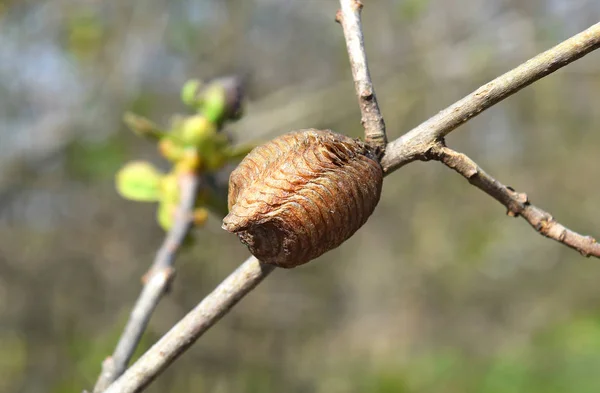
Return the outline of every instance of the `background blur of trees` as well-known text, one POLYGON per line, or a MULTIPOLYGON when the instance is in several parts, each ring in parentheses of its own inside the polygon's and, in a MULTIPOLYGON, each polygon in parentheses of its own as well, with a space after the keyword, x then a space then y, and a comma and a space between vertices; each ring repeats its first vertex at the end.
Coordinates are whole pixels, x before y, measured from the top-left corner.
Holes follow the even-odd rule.
MULTIPOLYGON (((74 392, 93 385, 102 360, 112 349, 163 234, 154 220, 154 205, 129 202, 117 197, 112 176, 126 160, 142 158, 161 163, 153 145, 133 136, 122 124, 121 115, 128 109, 166 124, 172 114, 184 111, 178 91, 185 80, 240 72, 250 76, 245 117, 230 128, 239 141, 266 139, 293 128, 329 128, 355 136, 362 134, 341 27, 333 22, 337 0, 148 0, 144 1, 0 0, 0 392, 74 392)), ((482 392, 600 392, 600 264, 536 234, 523 220, 507 218, 501 206, 440 164, 414 163, 386 179, 381 203, 367 225, 342 247, 299 269, 276 272, 169 369, 148 392, 482 392)), ((370 66, 391 139, 492 78, 598 21, 600 2, 593 0, 364 0, 363 20, 370 66)), ((600 55, 591 54, 486 112, 449 137, 453 146, 467 153, 495 177, 521 191, 572 229, 600 237, 600 55)), ((180 256, 174 290, 160 305, 141 346, 146 349, 248 255, 244 245, 220 228, 220 217, 212 217, 206 227, 195 232, 196 245, 180 256)))

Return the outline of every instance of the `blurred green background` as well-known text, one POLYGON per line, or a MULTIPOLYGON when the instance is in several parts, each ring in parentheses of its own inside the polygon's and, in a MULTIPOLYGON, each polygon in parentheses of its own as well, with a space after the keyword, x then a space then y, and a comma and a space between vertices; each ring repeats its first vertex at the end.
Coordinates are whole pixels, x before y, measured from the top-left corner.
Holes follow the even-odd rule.
MULTIPOLYGON (((114 190, 114 173, 129 159, 147 159, 164 166, 153 145, 127 132, 120 118, 127 109, 166 124, 172 114, 185 112, 178 93, 185 79, 214 77, 238 71, 249 77, 248 100, 244 118, 229 128, 239 142, 266 139, 295 128, 330 128, 356 137, 362 133, 341 28, 334 22, 337 0, 142 0, 126 1, 75 0, 0 0, 0 392, 77 392, 93 386, 103 358, 111 353, 163 234, 154 220, 155 206, 121 200, 114 190)), ((290 271, 278 270, 187 352, 147 390, 151 392, 426 392, 531 393, 600 392, 600 264, 538 235, 523 220, 506 217, 503 207, 440 164, 418 162, 386 177, 382 199, 372 218, 351 240, 310 264, 290 271)), ((363 20, 371 72, 390 135, 393 139, 492 78, 598 21, 600 2, 593 0, 364 0, 363 20)), ((600 54, 593 53, 477 117, 448 138, 449 145, 468 154, 490 173, 521 192, 573 230, 600 236, 600 54)), ((178 275, 172 293, 161 302, 141 346, 147 348, 249 255, 236 238, 220 229, 220 217, 211 217, 206 227, 195 232, 197 243, 177 260, 178 275)))

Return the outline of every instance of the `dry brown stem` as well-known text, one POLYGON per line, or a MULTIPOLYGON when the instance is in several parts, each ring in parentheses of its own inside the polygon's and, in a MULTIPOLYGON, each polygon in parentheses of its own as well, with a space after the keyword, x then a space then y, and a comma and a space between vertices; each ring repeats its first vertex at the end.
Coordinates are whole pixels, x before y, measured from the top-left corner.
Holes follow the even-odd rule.
POLYGON ((365 141, 374 147, 378 147, 383 150, 387 144, 387 140, 384 120, 378 105, 377 99, 368 68, 361 23, 361 11, 363 6, 361 2, 357 0, 340 0, 341 7, 336 16, 336 20, 342 25, 352 72, 356 91, 362 116, 361 121, 365 131, 365 141))
POLYGON ((565 227, 558 222, 547 212, 531 204, 526 194, 518 192, 504 185, 481 169, 474 161, 464 154, 455 151, 440 144, 428 152, 428 157, 441 162, 466 178, 469 182, 495 199, 507 208, 507 215, 514 217, 521 216, 539 233, 578 251, 585 256, 592 256, 600 258, 600 245, 594 238, 577 233, 565 227))

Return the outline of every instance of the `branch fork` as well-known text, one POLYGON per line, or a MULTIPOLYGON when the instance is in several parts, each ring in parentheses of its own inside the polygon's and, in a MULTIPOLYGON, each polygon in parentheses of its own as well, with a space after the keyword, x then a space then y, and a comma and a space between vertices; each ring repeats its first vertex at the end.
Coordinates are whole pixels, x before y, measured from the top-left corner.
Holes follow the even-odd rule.
MULTIPOLYGON (((379 108, 368 70, 360 17, 362 2, 355 0, 340 0, 341 8, 335 18, 342 25, 345 38, 367 143, 385 150, 381 163, 386 175, 415 160, 434 160, 439 161, 463 176, 473 185, 485 192, 505 206, 509 216, 521 216, 539 233, 579 251, 582 255, 600 257, 600 245, 591 237, 581 235, 561 225, 548 213, 530 204, 526 194, 519 193, 490 176, 468 157, 445 146, 443 140, 446 135, 475 116, 532 83, 600 47, 600 22, 488 83, 431 118, 394 141, 387 144, 385 124, 379 108)), ((140 392, 169 365, 235 305, 242 298, 260 283, 275 268, 250 257, 174 327, 107 389, 104 393, 127 393, 140 392)), ((154 274, 146 287, 154 280, 154 274)))
POLYGON ((526 194, 517 192, 513 189, 504 185, 488 174, 466 155, 455 151, 440 143, 429 151, 428 158, 441 162, 467 179, 469 183, 480 189, 495 199, 507 208, 507 214, 512 217, 522 217, 540 234, 565 245, 577 251, 587 257, 592 256, 600 258, 600 245, 593 237, 582 235, 567 228, 555 220, 551 214, 531 204, 526 194))

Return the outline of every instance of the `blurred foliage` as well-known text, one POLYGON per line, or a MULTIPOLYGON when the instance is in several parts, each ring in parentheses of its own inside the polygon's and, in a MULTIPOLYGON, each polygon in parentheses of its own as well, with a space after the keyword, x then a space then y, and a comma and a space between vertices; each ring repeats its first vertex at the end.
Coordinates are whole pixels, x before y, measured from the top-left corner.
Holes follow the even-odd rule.
POLYGON ((27 346, 25 337, 16 332, 4 332, 0 334, 0 355, 0 370, 0 391, 10 391, 16 389, 25 377, 26 366, 28 361, 27 356, 27 346))
MULTIPOLYGON (((106 357, 107 351, 112 352, 115 344, 118 340, 122 332, 120 327, 126 322, 126 318, 120 318, 121 320, 109 331, 90 337, 89 334, 82 332, 73 332, 66 342, 66 346, 67 358, 70 366, 65 373, 61 375, 59 381, 48 391, 54 393, 70 392, 80 390, 82 385, 88 384, 88 381, 96 379, 98 366, 106 357)), ((141 338, 136 351, 133 357, 133 361, 137 360, 159 337, 152 333, 146 332, 141 338)))
MULTIPOLYGON (((163 174, 150 163, 143 161, 134 161, 127 164, 116 174, 116 187, 121 196, 130 200, 146 202, 158 202, 157 221, 165 231, 172 227, 180 200, 179 181, 180 176, 192 173, 205 177, 220 171, 227 165, 240 159, 247 154, 253 145, 232 146, 230 137, 225 133, 220 131, 226 121, 237 120, 241 114, 241 81, 234 76, 213 81, 204 86, 197 80, 188 81, 183 86, 181 94, 183 102, 198 112, 187 117, 177 116, 172 119, 170 130, 162 130, 150 120, 132 113, 125 113, 124 121, 133 132, 139 136, 155 141, 162 156, 173 163, 170 173, 163 174)), ((213 209, 220 217, 224 213, 222 207, 228 202, 221 197, 225 195, 206 185, 198 195, 194 217, 194 225, 202 226, 208 217, 206 208, 213 209), (214 201, 220 198, 224 200, 214 201)))
POLYGON ((126 152, 121 138, 114 136, 103 141, 92 143, 80 140, 75 141, 69 145, 65 151, 66 162, 67 168, 74 177, 89 181, 94 181, 111 178, 118 169, 120 165, 126 157, 126 152))
POLYGON ((65 26, 67 38, 66 43, 67 51, 74 55, 78 60, 86 61, 91 61, 94 55, 98 53, 106 39, 106 32, 101 20, 98 15, 92 12, 83 10, 82 12, 71 14, 70 19, 65 26))
POLYGON ((416 20, 425 12, 427 7, 429 3, 429 0, 407 0, 399 2, 398 6, 400 13, 404 21, 409 22, 416 20))
MULTIPOLYGON (((164 0, 116 2, 26 1, 0 1, 0 366, 0 392, 59 393, 91 388, 105 356, 111 353, 164 232, 154 222, 157 214, 170 215, 168 208, 123 200, 114 189, 114 175, 127 160, 150 162, 162 174, 169 170, 159 160, 168 154, 167 165, 185 155, 178 138, 162 139, 163 134, 203 125, 202 116, 215 126, 222 103, 236 96, 216 96, 205 113, 198 112, 208 85, 222 74, 247 75, 247 100, 241 120, 216 127, 226 137, 210 138, 192 132, 191 142, 213 149, 225 149, 227 158, 243 157, 245 143, 306 127, 327 128, 359 138, 362 132, 342 32, 332 19, 338 6, 336 1, 164 0), (129 112, 146 127, 149 144, 123 130, 123 114, 129 112)), ((434 392, 520 393, 597 392, 600 388, 598 280, 600 265, 536 234, 523 220, 505 217, 505 209, 447 169, 435 163, 410 164, 386 179, 380 204, 367 224, 342 246, 302 268, 274 273, 148 388, 148 392, 434 392)), ((362 18, 371 73, 391 140, 485 82, 598 21, 600 2, 559 0, 499 1, 382 0, 365 2, 362 18)), ((493 176, 522 192, 568 227, 598 237, 600 183, 598 177, 600 58, 595 52, 520 92, 451 133, 447 144, 468 154, 493 176)), ((207 294, 249 254, 236 238, 220 230, 219 214, 210 214, 191 248, 178 258, 176 283, 153 317, 140 352, 149 346, 207 294)), ((234 166, 217 157, 207 161, 206 183, 213 192, 201 191, 198 203, 224 214, 228 171, 234 166)), ((173 175, 161 185, 174 202, 178 195, 173 175)))

